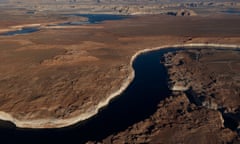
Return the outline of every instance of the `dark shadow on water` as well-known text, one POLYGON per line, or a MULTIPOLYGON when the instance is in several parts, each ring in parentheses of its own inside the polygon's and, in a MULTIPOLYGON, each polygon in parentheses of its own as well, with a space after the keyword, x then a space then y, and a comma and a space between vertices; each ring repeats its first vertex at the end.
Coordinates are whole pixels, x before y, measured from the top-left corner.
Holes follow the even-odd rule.
POLYGON ((108 106, 100 110, 100 112, 95 116, 85 121, 79 123, 75 125, 69 127, 58 129, 44 129, 40 130, 26 129, 16 129, 10 128, 7 130, 1 131, 0 136, 1 140, 7 141, 10 143, 37 143, 41 144, 65 142, 66 143, 84 143, 89 140, 96 141, 100 140, 112 134, 116 133, 125 129, 135 123, 143 120, 148 117, 156 111, 157 104, 163 99, 169 96, 170 92, 167 86, 167 74, 164 65, 159 62, 163 54, 169 51, 174 51, 177 49, 164 49, 158 51, 146 53, 138 56, 134 62, 135 75, 135 79, 123 93, 112 101, 108 106))

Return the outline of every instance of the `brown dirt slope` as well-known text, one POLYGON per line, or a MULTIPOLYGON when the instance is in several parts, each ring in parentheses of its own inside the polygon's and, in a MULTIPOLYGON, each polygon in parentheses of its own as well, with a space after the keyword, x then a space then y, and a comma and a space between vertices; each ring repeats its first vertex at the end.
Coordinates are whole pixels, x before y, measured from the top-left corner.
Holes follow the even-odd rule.
MULTIPOLYGON (((38 125, 30 122, 29 125, 21 125, 24 127, 57 127, 56 121, 62 121, 82 115, 91 113, 96 110, 100 102, 108 98, 110 94, 117 91, 123 84, 131 71, 130 61, 132 56, 138 51, 147 48, 151 48, 165 45, 189 43, 211 43, 240 44, 240 24, 239 17, 235 16, 227 17, 223 16, 203 17, 174 17, 168 16, 157 15, 153 16, 141 16, 119 21, 109 21, 99 25, 104 28, 98 29, 91 28, 89 29, 79 28, 43 29, 37 32, 25 35, 7 36, 0 36, 0 110, 8 113, 21 121, 40 120, 36 122, 38 125)), ((18 15, 1 15, 0 27, 6 28, 8 24, 13 25, 36 23, 35 17, 28 17, 20 14, 18 15), (22 16, 25 19, 21 20, 22 16), (17 21, 14 20, 18 17, 17 21)), ((51 15, 47 17, 43 16, 38 23, 47 23, 56 17, 51 15)), ((63 125, 68 125, 73 121, 69 120, 63 125)))

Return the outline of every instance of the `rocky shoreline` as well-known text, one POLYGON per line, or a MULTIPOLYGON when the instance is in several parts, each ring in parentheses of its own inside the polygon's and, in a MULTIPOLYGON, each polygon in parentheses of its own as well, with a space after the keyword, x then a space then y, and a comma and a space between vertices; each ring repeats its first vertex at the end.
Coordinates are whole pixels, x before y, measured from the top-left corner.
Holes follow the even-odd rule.
MULTIPOLYGON (((190 143, 194 142, 203 143, 237 143, 240 141, 239 128, 240 119, 239 114, 239 91, 234 94, 236 95, 227 95, 226 90, 233 91, 237 89, 239 82, 235 79, 218 81, 220 80, 218 78, 214 85, 210 86, 207 78, 214 79, 212 75, 208 75, 208 72, 215 71, 217 77, 222 71, 220 66, 220 70, 215 67, 204 67, 204 65, 213 63, 221 63, 225 64, 225 61, 238 62, 239 64, 239 52, 234 49, 227 49, 221 53, 221 50, 217 50, 217 48, 228 48, 219 45, 219 47, 211 47, 208 49, 194 49, 186 49, 179 51, 166 53, 164 57, 164 63, 168 69, 169 79, 169 86, 173 91, 173 95, 159 103, 158 107, 156 112, 148 118, 131 126, 126 130, 110 136, 103 140, 102 143, 184 143, 190 143), (232 83, 230 87, 225 87, 225 94, 222 90, 222 83, 227 84, 229 80, 232 83), (218 89, 215 93, 208 90, 213 88, 218 89), (207 89, 205 83, 209 86, 207 89)), ((233 77, 237 76, 239 72, 235 72, 235 74, 229 73, 227 67, 224 67, 224 71, 233 77)), ((97 142, 88 142, 92 144, 97 142)), ((234 70, 240 70, 235 68, 234 70)))
POLYGON ((46 119, 26 120, 20 120, 16 118, 15 118, 9 114, 4 112, 0 112, 0 119, 8 121, 10 121, 20 128, 57 128, 66 127, 77 123, 83 120, 85 120, 97 114, 99 109, 105 106, 110 102, 110 100, 117 96, 118 96, 126 89, 133 79, 135 74, 133 68, 132 69, 132 64, 135 58, 139 55, 146 52, 153 51, 165 48, 169 48, 169 47, 173 48, 182 47, 214 47, 235 48, 239 48, 240 46, 238 45, 234 45, 216 44, 195 43, 191 44, 186 44, 166 45, 162 46, 153 48, 149 48, 141 50, 137 52, 132 56, 129 67, 131 68, 131 73, 129 74, 119 90, 109 95, 108 98, 102 101, 96 106, 93 107, 95 108, 90 108, 84 113, 78 116, 70 118, 64 119, 46 119))
POLYGON ((174 91, 184 91, 188 97, 190 101, 196 105, 221 112, 222 116, 225 120, 224 125, 234 131, 240 131, 240 112, 239 114, 240 109, 239 100, 240 102, 239 87, 240 86, 239 79, 240 78, 238 66, 239 64, 239 49, 234 51, 232 50, 211 49, 209 50, 185 50, 174 53, 169 53, 165 55, 165 62, 168 68, 169 78, 169 84, 170 88, 174 91))

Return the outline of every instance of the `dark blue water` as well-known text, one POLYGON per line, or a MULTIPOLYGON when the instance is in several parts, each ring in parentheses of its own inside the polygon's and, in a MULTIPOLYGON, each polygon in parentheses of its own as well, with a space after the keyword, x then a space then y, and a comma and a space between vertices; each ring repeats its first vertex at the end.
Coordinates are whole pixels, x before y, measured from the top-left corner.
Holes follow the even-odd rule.
POLYGON ((128 16, 121 15, 105 14, 67 14, 67 16, 76 16, 85 17, 89 19, 87 21, 83 21, 83 22, 81 21, 61 23, 57 25, 61 26, 77 25, 95 24, 100 23, 107 20, 120 20, 125 19, 130 17, 128 16))
POLYGON ((4 33, 0 34, 2 36, 10 36, 22 34, 27 34, 35 32, 40 30, 37 28, 24 28, 20 30, 11 31, 4 33))
POLYGON ((84 17, 88 18, 88 22, 92 24, 98 23, 108 20, 120 20, 125 19, 130 17, 128 16, 121 15, 105 14, 74 14, 72 15, 84 17))
POLYGON ((164 65, 160 63, 160 61, 164 53, 171 51, 176 51, 176 49, 163 49, 161 50, 155 51, 143 54, 137 57, 134 62, 133 65, 135 72, 135 77, 133 81, 123 93, 112 101, 108 106, 100 110, 100 112, 95 116, 85 121, 79 123, 70 127, 63 128, 59 129, 44 129, 40 130, 26 129, 4 128, 0 129, 0 137, 1 141, 6 141, 10 143, 32 143, 36 144, 61 143, 69 143, 73 144, 75 143, 79 144, 91 140, 100 140, 108 136, 108 135, 116 133, 125 129, 135 123, 143 120, 151 115, 156 111, 158 103, 170 95, 167 83, 167 73, 164 65))
MULTIPOLYGON (((124 19, 130 17, 128 16, 119 15, 103 14, 69 14, 71 15, 66 15, 68 16, 75 15, 73 16, 78 16, 87 17, 88 19, 88 21, 78 22, 79 21, 73 22, 69 22, 57 24, 58 26, 62 26, 77 25, 79 25, 94 24, 99 23, 108 20, 119 20, 124 19)), ((10 36, 23 34, 27 34, 35 32, 41 30, 38 28, 24 28, 21 30, 17 30, 4 33, 0 34, 0 36, 10 36)))
POLYGON ((223 13, 232 14, 240 15, 240 10, 228 9, 230 10, 222 11, 223 13))
POLYGON ((59 26, 64 26, 77 25, 82 25, 91 24, 87 21, 78 21, 80 22, 77 21, 75 22, 68 22, 57 24, 59 26))

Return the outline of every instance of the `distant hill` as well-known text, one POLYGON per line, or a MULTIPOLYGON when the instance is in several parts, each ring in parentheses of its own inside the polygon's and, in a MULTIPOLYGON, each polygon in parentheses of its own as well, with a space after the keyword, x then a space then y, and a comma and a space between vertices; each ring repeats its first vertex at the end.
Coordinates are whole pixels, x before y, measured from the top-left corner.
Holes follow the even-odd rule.
MULTIPOLYGON (((141 3, 177 3, 194 2, 214 2, 214 0, 0 0, 0 2, 3 1, 16 2, 25 3, 23 2, 34 3, 51 3, 55 2, 57 3, 61 2, 66 3, 87 3, 91 2, 96 3, 120 3, 118 4, 125 3, 134 3, 132 4, 141 3)), ((234 2, 236 0, 215 0, 215 2, 221 2, 223 1, 228 2, 232 1, 234 2)))

